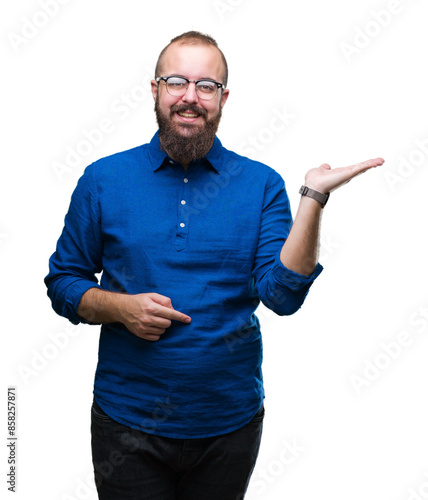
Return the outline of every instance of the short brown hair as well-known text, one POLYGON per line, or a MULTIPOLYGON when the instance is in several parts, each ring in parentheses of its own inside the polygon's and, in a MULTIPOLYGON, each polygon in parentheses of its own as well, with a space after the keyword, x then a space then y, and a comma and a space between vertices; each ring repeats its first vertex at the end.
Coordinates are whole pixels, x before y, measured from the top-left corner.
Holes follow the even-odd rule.
POLYGON ((223 53, 219 48, 217 43, 215 39, 209 35, 196 31, 189 31, 177 36, 171 40, 169 44, 162 50, 158 58, 155 70, 155 78, 160 77, 161 65, 163 56, 172 43, 179 43, 185 45, 210 45, 216 47, 220 53, 225 67, 225 71, 223 77, 223 84, 227 87, 228 73, 228 67, 226 59, 223 53))

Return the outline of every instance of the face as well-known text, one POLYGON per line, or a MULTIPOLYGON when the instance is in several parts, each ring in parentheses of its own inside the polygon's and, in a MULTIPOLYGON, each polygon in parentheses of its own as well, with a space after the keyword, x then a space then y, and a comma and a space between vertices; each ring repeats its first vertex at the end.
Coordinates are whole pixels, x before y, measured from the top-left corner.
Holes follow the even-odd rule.
MULTIPOLYGON (((217 95, 211 100, 202 100, 197 96, 194 83, 189 84, 186 94, 180 97, 168 94, 165 82, 157 83, 154 79, 151 83, 153 96, 155 100, 155 108, 159 126, 159 136, 163 147, 170 156, 183 164, 187 164, 194 159, 204 156, 208 152, 212 145, 221 115, 221 110, 227 100, 229 92, 228 90, 218 91, 217 95)), ((175 43, 168 48, 163 57, 162 64, 161 76, 177 75, 186 77, 190 80, 198 80, 206 78, 222 83, 224 68, 220 53, 214 46, 206 45, 182 45, 175 43)))

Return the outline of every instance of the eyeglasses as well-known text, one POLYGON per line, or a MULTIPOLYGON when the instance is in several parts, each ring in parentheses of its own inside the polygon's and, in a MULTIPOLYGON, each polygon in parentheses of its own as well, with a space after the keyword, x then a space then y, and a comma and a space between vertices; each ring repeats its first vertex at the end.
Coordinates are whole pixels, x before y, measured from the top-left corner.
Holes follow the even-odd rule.
POLYGON ((224 85, 209 79, 197 80, 199 81, 190 80, 184 77, 178 76, 169 76, 165 77, 160 77, 156 78, 156 82, 165 81, 167 92, 171 95, 176 97, 185 95, 188 89, 189 83, 195 83, 196 91, 199 98, 203 100, 211 100, 217 95, 218 89, 225 89, 224 85))

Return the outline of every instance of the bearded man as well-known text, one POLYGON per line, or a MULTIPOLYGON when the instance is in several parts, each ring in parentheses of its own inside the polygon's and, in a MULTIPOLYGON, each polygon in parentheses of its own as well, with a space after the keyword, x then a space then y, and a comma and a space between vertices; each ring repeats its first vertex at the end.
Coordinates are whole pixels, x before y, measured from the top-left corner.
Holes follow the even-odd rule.
POLYGON ((160 54, 151 86, 159 129, 150 143, 100 160, 87 167, 74 192, 57 249, 50 259, 50 271, 45 280, 54 309, 73 323, 102 324, 92 410, 92 450, 96 484, 100 500, 236 500, 244 497, 259 450, 263 418, 262 344, 260 326, 255 311, 261 301, 279 315, 291 315, 301 307, 309 289, 323 268, 317 263, 320 218, 330 192, 360 173, 383 163, 381 158, 333 170, 326 164, 308 171, 294 224, 282 177, 271 168, 225 149, 216 136, 222 110, 229 96, 227 63, 214 38, 194 31, 175 37, 160 54), (100 284, 94 275, 102 272, 100 284))

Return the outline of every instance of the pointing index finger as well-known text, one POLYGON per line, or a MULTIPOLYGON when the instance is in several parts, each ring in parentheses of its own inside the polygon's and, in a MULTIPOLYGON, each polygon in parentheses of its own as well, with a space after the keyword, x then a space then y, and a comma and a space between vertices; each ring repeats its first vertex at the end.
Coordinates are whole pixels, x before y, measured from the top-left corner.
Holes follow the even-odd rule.
POLYGON ((191 318, 187 315, 176 310, 175 309, 162 306, 160 306, 160 313, 159 315, 165 318, 172 320, 176 320, 185 323, 189 323, 191 322, 191 318))

